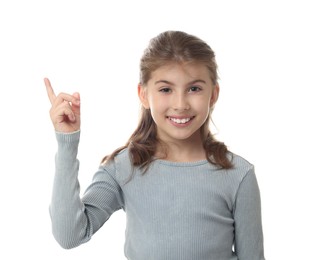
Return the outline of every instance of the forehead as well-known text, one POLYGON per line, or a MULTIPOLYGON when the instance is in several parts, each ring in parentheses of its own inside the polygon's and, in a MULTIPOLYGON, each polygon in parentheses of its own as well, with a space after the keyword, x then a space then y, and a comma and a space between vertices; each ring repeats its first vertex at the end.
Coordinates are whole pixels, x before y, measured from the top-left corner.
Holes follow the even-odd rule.
POLYGON ((169 63, 162 66, 152 72, 151 79, 164 78, 175 78, 175 79, 180 75, 183 77, 185 77, 193 79, 207 79, 211 80, 211 77, 208 69, 204 64, 198 63, 189 62, 185 63, 179 63, 173 62, 175 63, 169 63))

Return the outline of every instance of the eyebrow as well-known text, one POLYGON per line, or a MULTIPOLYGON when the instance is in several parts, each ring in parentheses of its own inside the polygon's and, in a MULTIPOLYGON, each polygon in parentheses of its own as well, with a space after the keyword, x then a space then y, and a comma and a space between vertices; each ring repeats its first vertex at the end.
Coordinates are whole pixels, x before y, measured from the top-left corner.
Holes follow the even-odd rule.
MULTIPOLYGON (((199 79, 195 80, 194 80, 188 83, 188 85, 190 85, 198 83, 202 83, 206 84, 207 83, 203 80, 199 79)), ((175 84, 171 82, 166 80, 159 80, 155 82, 155 85, 160 83, 164 83, 169 85, 173 85, 175 84)))

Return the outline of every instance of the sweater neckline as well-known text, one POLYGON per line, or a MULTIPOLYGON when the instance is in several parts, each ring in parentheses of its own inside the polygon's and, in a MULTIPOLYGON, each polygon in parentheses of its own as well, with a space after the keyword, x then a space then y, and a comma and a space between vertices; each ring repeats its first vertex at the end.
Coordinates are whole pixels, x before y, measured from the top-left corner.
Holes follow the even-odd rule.
POLYGON ((207 159, 195 161, 189 162, 179 162, 171 161, 160 159, 156 159, 155 161, 160 164, 169 165, 167 166, 182 167, 191 167, 198 166, 206 164, 210 163, 206 160, 207 159))

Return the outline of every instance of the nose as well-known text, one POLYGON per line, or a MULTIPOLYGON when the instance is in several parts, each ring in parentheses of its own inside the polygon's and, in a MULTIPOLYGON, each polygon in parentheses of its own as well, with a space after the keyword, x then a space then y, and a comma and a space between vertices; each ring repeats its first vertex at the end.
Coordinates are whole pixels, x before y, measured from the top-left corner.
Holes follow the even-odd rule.
POLYGON ((173 109, 176 111, 184 111, 189 109, 190 107, 187 97, 183 94, 177 94, 179 95, 174 95, 173 100, 173 109))

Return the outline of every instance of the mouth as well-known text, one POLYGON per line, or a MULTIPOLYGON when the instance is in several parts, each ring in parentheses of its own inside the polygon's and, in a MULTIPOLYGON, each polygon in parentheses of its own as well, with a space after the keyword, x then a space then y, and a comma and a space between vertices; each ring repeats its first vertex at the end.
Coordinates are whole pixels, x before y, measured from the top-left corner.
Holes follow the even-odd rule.
POLYGON ((172 117, 168 116, 167 118, 172 122, 176 124, 184 125, 190 122, 194 117, 195 116, 191 117, 180 117, 182 118, 176 117, 172 117))

